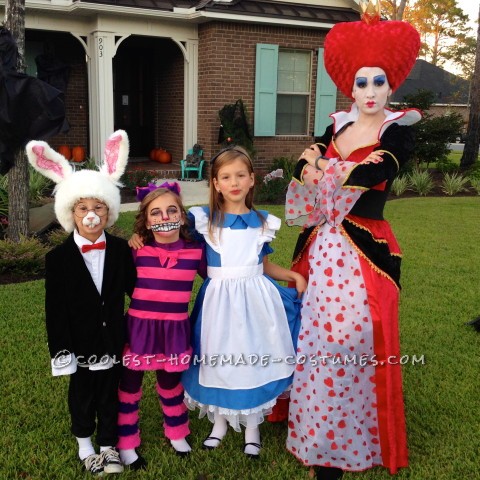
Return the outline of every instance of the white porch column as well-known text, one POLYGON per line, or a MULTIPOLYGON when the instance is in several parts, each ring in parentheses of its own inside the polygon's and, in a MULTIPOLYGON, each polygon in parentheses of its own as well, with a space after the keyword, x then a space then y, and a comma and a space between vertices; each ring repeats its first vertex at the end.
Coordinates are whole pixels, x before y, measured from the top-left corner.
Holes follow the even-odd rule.
POLYGON ((90 137, 90 155, 94 157, 97 163, 102 160, 105 143, 109 135, 113 133, 114 123, 113 82, 113 75, 112 60, 116 52, 115 43, 115 37, 113 33, 97 31, 90 34, 88 43, 89 47, 88 77, 89 85, 89 115, 90 137))
POLYGON ((184 155, 186 155, 188 149, 192 148, 197 141, 197 127, 198 105, 198 40, 189 39, 186 43, 186 50, 184 74, 184 155))

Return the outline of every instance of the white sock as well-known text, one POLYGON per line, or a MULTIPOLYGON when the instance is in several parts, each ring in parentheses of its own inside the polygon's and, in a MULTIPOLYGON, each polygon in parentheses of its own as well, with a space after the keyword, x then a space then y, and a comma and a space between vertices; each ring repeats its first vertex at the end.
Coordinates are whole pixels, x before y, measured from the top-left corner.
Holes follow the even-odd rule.
POLYGON ((91 441, 91 437, 83 437, 85 438, 76 437, 76 439, 78 443, 79 449, 78 453, 80 460, 84 460, 89 456, 96 453, 95 452, 95 451, 91 441))
MULTIPOLYGON (((227 431, 228 424, 226 419, 222 416, 218 414, 215 414, 214 421, 214 425, 212 430, 209 436, 217 438, 221 441, 225 435, 227 431)), ((219 444, 218 440, 211 439, 213 440, 206 440, 203 444, 208 447, 212 447, 216 448, 219 444)))
MULTIPOLYGON (((260 432, 258 426, 253 428, 245 428, 245 444, 252 443, 260 444, 260 432)), ((261 449, 253 445, 247 445, 245 448, 244 453, 254 455, 258 455, 261 449)))
POLYGON ((120 458, 123 464, 125 465, 129 465, 136 461, 138 458, 138 454, 137 454, 135 449, 120 449, 119 452, 120 458))
POLYGON ((101 453, 109 449, 113 449, 115 447, 109 446, 101 446, 100 449, 100 453, 101 453))
POLYGON ((178 452, 190 452, 191 448, 185 438, 181 439, 175 440, 170 440, 172 447, 178 452))

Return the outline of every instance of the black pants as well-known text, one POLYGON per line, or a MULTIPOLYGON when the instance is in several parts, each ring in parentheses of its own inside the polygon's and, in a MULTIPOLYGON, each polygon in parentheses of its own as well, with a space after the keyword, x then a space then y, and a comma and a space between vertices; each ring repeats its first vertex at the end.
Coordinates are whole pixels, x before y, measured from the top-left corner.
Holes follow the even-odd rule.
POLYGON ((78 366, 77 372, 71 375, 68 396, 68 404, 71 417, 71 432, 77 437, 83 438, 91 436, 97 430, 96 440, 99 446, 116 446, 118 437, 117 427, 118 407, 118 390, 121 365, 114 365, 111 369, 94 371, 78 366))

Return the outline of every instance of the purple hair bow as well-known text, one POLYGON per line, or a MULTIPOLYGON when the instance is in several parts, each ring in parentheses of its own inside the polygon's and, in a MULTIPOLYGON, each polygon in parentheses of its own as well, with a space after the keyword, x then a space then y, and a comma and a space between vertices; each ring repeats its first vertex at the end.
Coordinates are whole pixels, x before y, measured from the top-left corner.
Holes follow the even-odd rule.
POLYGON ((142 201, 145 197, 147 195, 151 192, 156 190, 159 188, 163 188, 167 189, 176 194, 180 196, 180 185, 176 182, 168 183, 170 182, 165 182, 158 186, 153 183, 148 183, 147 187, 142 187, 136 186, 136 197, 138 201, 142 201))

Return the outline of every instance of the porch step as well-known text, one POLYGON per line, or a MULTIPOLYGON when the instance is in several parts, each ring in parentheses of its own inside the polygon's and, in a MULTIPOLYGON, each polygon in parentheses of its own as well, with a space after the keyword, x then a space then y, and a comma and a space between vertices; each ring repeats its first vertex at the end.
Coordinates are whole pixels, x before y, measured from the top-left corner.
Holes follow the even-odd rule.
POLYGON ((32 208, 29 211, 29 232, 32 233, 41 234, 56 222, 56 217, 54 211, 54 201, 41 206, 32 208))
POLYGON ((180 178, 181 174, 181 168, 179 162, 172 162, 168 164, 164 164, 154 161, 148 159, 136 158, 128 161, 126 172, 145 171, 154 172, 159 178, 172 179, 176 179, 180 178))

